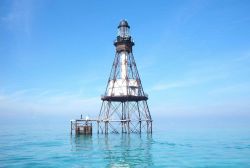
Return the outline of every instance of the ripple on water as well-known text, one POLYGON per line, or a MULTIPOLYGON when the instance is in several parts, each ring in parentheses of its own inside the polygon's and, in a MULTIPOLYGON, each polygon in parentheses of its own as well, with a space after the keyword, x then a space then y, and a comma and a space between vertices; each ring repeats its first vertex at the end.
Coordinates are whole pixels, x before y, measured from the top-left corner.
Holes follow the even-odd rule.
POLYGON ((65 134, 54 133, 52 129, 52 132, 44 132, 40 131, 40 133, 34 132, 19 134, 17 137, 11 134, 0 134, 6 136, 0 139, 0 165, 4 167, 250 167, 250 140, 250 134, 248 139, 244 133, 244 140, 240 137, 233 137, 222 134, 220 139, 213 136, 202 137, 198 135, 190 135, 186 137, 182 135, 178 135, 162 133, 153 134, 151 138, 143 134, 140 136, 133 134, 125 136, 121 135, 111 135, 107 136, 103 135, 83 136, 72 136, 65 134))

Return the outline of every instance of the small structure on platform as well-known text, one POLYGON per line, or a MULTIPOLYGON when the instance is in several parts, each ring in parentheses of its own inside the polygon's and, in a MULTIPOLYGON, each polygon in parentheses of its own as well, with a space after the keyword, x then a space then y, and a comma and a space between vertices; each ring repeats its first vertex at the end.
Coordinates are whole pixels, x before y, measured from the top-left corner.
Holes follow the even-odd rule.
POLYGON ((74 130, 75 134, 85 134, 92 135, 92 122, 97 120, 89 119, 89 118, 87 115, 85 119, 82 118, 82 114, 81 116, 81 119, 72 120, 70 121, 71 123, 71 135, 74 130))

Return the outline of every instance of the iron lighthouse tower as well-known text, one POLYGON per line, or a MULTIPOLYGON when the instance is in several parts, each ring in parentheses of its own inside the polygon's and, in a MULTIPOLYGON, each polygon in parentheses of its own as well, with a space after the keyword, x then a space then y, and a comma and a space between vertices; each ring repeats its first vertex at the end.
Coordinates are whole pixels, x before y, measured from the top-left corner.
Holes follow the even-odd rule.
POLYGON ((126 20, 122 20, 119 24, 118 29, 118 34, 114 43, 116 50, 115 56, 110 74, 104 95, 101 96, 102 104, 98 118, 98 133, 133 133, 139 133, 143 132, 152 133, 152 120, 150 112, 147 104, 148 96, 144 91, 141 82, 140 77, 136 65, 132 50, 134 45, 134 43, 130 34, 130 26, 126 20))

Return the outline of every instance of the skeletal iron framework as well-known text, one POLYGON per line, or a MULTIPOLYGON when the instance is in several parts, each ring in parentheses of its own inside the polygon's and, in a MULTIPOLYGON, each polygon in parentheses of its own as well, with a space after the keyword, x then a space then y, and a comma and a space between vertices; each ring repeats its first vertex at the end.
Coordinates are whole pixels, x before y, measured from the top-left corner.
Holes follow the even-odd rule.
POLYGON ((101 98, 102 100, 102 104, 101 108, 97 122, 98 126, 98 133, 139 133, 143 132, 152 133, 152 120, 148 106, 147 102, 148 98, 147 94, 144 93, 139 74, 136 65, 132 50, 134 43, 130 35, 129 31, 130 27, 126 20, 122 20, 118 27, 118 35, 114 43, 116 50, 115 58, 112 67, 110 75, 108 81, 105 93, 101 98))

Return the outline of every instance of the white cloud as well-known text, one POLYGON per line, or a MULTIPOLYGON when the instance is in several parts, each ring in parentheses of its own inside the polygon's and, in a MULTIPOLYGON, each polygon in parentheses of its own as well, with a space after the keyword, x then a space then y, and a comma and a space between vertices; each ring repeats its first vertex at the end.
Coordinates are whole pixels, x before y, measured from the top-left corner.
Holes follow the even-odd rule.
POLYGON ((240 83, 236 84, 233 84, 222 87, 219 87, 214 89, 210 91, 209 90, 209 95, 216 95, 229 94, 231 95, 237 93, 249 93, 250 91, 250 84, 248 83, 240 83))
MULTIPOLYGON (((237 54, 233 55, 234 56, 229 55, 227 60, 221 59, 223 60, 217 59, 219 60, 213 59, 215 60, 196 60, 192 61, 189 63, 190 69, 188 69, 181 74, 182 75, 177 78, 167 79, 161 78, 161 81, 160 81, 153 86, 151 90, 156 91, 160 91, 177 88, 189 87, 207 83, 213 81, 217 84, 222 80, 237 78, 238 73, 240 75, 249 71, 249 67, 247 67, 247 63, 250 59, 250 52, 248 51, 244 51, 236 55, 237 54)), ((243 84, 249 81, 246 78, 246 82, 239 84, 240 85, 244 85, 244 87, 248 87, 243 84)), ((231 86, 229 86, 228 90, 232 90, 231 86)), ((221 90, 220 87, 219 90, 221 90)), ((234 86, 237 87, 239 86, 234 86)))
POLYGON ((191 75, 190 76, 178 81, 168 82, 164 82, 158 83, 153 86, 151 90, 156 91, 161 91, 165 90, 178 88, 189 87, 201 84, 222 78, 226 77, 223 75, 216 74, 214 75, 208 76, 201 74, 195 74, 191 75))
POLYGON ((13 0, 9 8, 9 12, 4 16, 1 17, 1 20, 8 29, 12 30, 16 30, 24 32, 26 35, 30 35, 31 31, 31 27, 33 16, 33 10, 34 8, 33 1, 27 0, 13 0))
POLYGON ((184 118, 197 116, 195 117, 202 117, 206 118, 208 116, 215 117, 215 118, 219 116, 243 116, 250 117, 250 111, 249 113, 250 105, 248 100, 239 100, 237 101, 225 101, 227 102, 219 101, 209 102, 205 103, 183 102, 182 101, 178 102, 172 102, 158 103, 158 104, 151 107, 151 113, 153 117, 155 116, 159 116, 163 118, 172 117, 184 117, 184 118))
POLYGON ((236 57, 233 61, 244 62, 245 61, 249 61, 250 59, 250 51, 246 51, 245 53, 240 56, 236 57))
POLYGON ((177 81, 170 83, 159 83, 153 86, 152 89, 152 90, 159 91, 170 89, 183 87, 187 87, 195 84, 199 82, 200 81, 192 80, 185 80, 187 81, 183 80, 185 81, 177 81))
MULTIPOLYGON (((17 114, 26 114, 39 115, 58 114, 67 115, 72 114, 73 117, 75 113, 78 114, 82 113, 89 114, 98 113, 101 103, 100 97, 84 97, 83 95, 79 95, 79 93, 62 93, 50 91, 43 91, 35 90, 24 90, 18 91, 11 93, 0 93, 0 114, 10 113, 17 114)), ((95 116, 94 114, 90 116, 95 116)))

